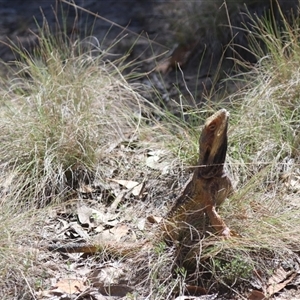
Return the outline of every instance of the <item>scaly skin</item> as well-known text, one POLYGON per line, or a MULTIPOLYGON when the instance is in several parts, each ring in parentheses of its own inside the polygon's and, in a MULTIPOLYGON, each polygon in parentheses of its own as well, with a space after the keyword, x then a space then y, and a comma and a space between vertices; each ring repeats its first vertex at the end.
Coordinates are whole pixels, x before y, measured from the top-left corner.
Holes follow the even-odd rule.
POLYGON ((186 234, 187 230, 180 233, 183 229, 190 225, 196 229, 199 228, 203 213, 207 215, 212 226, 216 231, 226 238, 230 237, 230 230, 216 211, 216 207, 221 205, 232 191, 232 185, 230 179, 226 174, 224 170, 224 165, 227 149, 227 130, 229 113, 224 109, 217 112, 206 120, 204 127, 199 140, 199 157, 198 164, 195 168, 192 179, 187 184, 168 215, 167 221, 165 221, 165 231, 171 240, 179 240, 181 235, 186 234))
MULTIPOLYGON (((227 131, 229 114, 225 109, 221 109, 206 120, 199 141, 199 157, 198 164, 194 170, 193 176, 187 184, 171 209, 157 234, 158 239, 175 242, 184 240, 188 238, 189 240, 198 239, 203 233, 203 216, 205 215, 209 218, 210 223, 217 233, 226 238, 230 237, 230 230, 216 211, 216 207, 221 205, 223 202, 232 191, 231 181, 224 171, 224 165, 227 149, 227 131)), ((98 252, 106 250, 111 254, 121 256, 133 254, 140 251, 144 248, 151 248, 157 242, 157 238, 152 241, 147 241, 137 244, 122 244, 110 243, 84 244, 52 245, 48 247, 49 250, 69 253, 80 252, 92 254, 98 252)))

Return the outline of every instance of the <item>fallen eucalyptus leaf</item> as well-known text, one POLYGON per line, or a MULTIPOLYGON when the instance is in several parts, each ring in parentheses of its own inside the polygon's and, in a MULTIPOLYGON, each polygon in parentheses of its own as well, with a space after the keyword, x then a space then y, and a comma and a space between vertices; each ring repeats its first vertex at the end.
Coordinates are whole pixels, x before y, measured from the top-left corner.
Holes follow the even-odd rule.
POLYGON ((147 216, 147 221, 151 223, 152 224, 159 224, 162 220, 163 218, 162 217, 150 215, 151 216, 147 216))
POLYGON ((269 297, 280 291, 284 288, 296 277, 297 273, 294 271, 285 271, 282 267, 278 267, 275 271, 273 275, 269 278, 267 285, 266 293, 269 297))
POLYGON ((262 300, 267 299, 263 292, 256 290, 252 290, 249 296, 248 295, 248 300, 262 300))
POLYGON ((117 241, 120 241, 122 237, 126 236, 127 235, 129 231, 129 227, 125 224, 118 224, 120 225, 116 226, 109 231, 114 235, 114 239, 117 241))
POLYGON ((141 183, 136 186, 132 189, 132 194, 137 197, 140 197, 143 191, 145 183, 144 185, 144 181, 143 183, 141 183))
POLYGON ((110 181, 117 183, 127 188, 127 189, 131 189, 135 187, 139 184, 139 182, 127 180, 122 180, 110 179, 110 181))
POLYGON ((78 213, 77 211, 79 222, 82 224, 88 224, 90 228, 91 227, 96 227, 101 224, 105 225, 114 226, 119 222, 117 219, 119 214, 114 213, 106 211, 107 212, 101 211, 99 211, 89 207, 85 206, 82 206, 78 208, 78 213))
POLYGON ((76 279, 62 279, 56 283, 56 289, 52 290, 53 294, 55 291, 59 293, 60 292, 70 294, 78 293, 83 291, 87 288, 82 280, 76 279))

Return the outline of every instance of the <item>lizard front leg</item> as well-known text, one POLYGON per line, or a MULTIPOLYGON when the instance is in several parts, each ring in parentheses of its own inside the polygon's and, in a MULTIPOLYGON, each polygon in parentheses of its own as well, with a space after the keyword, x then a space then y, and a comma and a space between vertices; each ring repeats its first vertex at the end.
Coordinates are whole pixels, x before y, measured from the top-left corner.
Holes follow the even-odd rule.
POLYGON ((207 215, 213 228, 220 234, 226 238, 229 238, 231 234, 230 230, 227 226, 223 220, 217 212, 215 206, 213 205, 209 205, 205 207, 205 212, 207 215))
POLYGON ((228 176, 225 175, 220 177, 212 178, 209 184, 209 188, 210 192, 208 196, 208 201, 206 201, 206 206, 205 211, 209 219, 211 224, 216 231, 226 238, 230 237, 231 233, 230 229, 227 226, 221 217, 216 211, 216 207, 221 205, 232 191, 233 191, 231 181, 228 176))

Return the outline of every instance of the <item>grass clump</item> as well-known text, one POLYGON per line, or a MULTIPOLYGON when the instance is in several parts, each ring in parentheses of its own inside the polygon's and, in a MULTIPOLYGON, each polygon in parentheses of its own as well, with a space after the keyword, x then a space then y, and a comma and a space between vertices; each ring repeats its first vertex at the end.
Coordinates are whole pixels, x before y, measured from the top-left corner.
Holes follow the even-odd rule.
MULTIPOLYGON (((142 111, 147 109, 141 97, 129 87, 117 68, 113 63, 106 61, 103 56, 93 57, 92 52, 79 54, 81 45, 77 44, 69 48, 58 45, 54 40, 42 35, 39 39, 39 46, 33 55, 19 51, 22 60, 18 62, 18 75, 10 84, 8 92, 3 91, 1 121, 0 126, 3 132, 3 137, 1 141, 0 152, 3 163, 15 167, 17 171, 29 178, 39 195, 44 194, 48 197, 65 192, 67 180, 66 171, 71 175, 76 171, 76 166, 81 165, 87 171, 95 170, 96 164, 104 153, 109 150, 111 143, 134 140, 142 119, 142 111)), ((47 201, 43 197, 37 201, 47 201)), ((98 49, 93 49, 98 53, 98 49)))

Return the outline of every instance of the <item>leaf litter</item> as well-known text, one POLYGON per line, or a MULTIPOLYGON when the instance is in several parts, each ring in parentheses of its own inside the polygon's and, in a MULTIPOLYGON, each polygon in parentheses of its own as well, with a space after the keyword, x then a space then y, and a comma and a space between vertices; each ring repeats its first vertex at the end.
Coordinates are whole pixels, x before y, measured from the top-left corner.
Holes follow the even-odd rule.
MULTIPOLYGON (((164 168, 158 167, 154 173, 152 169, 137 180, 127 180, 123 178, 108 178, 105 182, 105 190, 101 184, 99 191, 93 183, 87 184, 82 182, 77 189, 77 197, 56 208, 50 213, 47 227, 49 231, 47 237, 57 243, 81 242, 96 242, 105 240, 110 242, 135 242, 154 232, 161 218, 168 211, 168 199, 173 199, 175 194, 180 192, 182 186, 178 185, 173 193, 166 192, 180 176, 184 176, 186 181, 186 174, 180 169, 172 174, 165 174, 164 169, 167 163, 164 163, 164 168), (111 196, 106 201, 101 192, 111 196), (157 202, 151 202, 154 197, 157 202)), ((131 266, 136 262, 116 261, 108 257, 103 262, 103 255, 88 257, 82 253, 70 254, 48 253, 51 260, 56 261, 57 269, 54 273, 56 277, 52 277, 49 289, 39 291, 36 296, 39 299, 118 299, 136 291, 136 287, 132 282, 132 272, 137 270, 131 266)))

